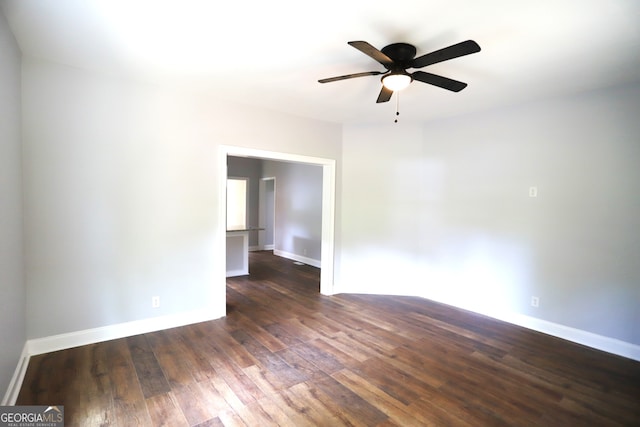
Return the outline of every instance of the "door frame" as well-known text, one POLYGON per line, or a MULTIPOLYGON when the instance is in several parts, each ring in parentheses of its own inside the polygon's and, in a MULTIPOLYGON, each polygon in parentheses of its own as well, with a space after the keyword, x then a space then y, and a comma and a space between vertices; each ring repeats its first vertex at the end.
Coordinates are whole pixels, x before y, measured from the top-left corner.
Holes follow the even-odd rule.
MULTIPOLYGON (((336 169, 336 161, 331 159, 287 153, 269 151, 235 146, 219 145, 219 157, 218 180, 219 184, 218 199, 218 208, 219 217, 217 233, 220 237, 217 241, 217 259, 226 260, 226 196, 227 156, 256 158, 270 160, 322 166, 323 175, 322 196, 321 268, 320 283, 320 293, 331 296, 334 292, 334 268, 335 238, 334 231, 335 227, 336 169)), ((216 295, 225 295, 224 301, 226 301, 226 278, 225 269, 221 268, 217 275, 215 282, 216 295)), ((224 266, 226 262, 222 262, 218 265, 224 266)))

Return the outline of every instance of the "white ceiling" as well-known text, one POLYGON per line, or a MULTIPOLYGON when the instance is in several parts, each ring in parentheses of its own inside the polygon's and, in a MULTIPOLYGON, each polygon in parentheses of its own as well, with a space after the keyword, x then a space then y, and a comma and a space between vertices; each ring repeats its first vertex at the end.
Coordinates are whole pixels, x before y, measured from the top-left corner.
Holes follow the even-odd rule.
POLYGON ((320 85, 317 79, 385 68, 346 43, 353 40, 364 40, 379 48, 398 41, 416 45, 419 55, 468 39, 476 40, 483 51, 422 69, 468 83, 468 87, 458 94, 415 81, 400 97, 400 120, 425 120, 633 81, 640 81, 640 0, 395 0, 391 1, 333 0, 310 2, 287 0, 261 1, 167 0, 0 0, 0 4, 24 55, 112 74, 127 74, 146 81, 182 85, 201 91, 212 91, 216 96, 318 119, 345 123, 394 121, 397 96, 384 105, 375 103, 381 85, 378 75, 320 85))

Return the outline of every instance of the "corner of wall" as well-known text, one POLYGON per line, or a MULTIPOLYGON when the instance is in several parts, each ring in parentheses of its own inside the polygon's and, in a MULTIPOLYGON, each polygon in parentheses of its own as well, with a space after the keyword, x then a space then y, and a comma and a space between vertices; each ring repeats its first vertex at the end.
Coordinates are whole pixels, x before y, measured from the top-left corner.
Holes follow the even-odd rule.
POLYGON ((299 262, 310 265, 314 267, 321 268, 321 261, 292 253, 276 249, 274 249, 274 255, 289 259, 294 261, 299 262))
POLYGON ((151 318, 111 325, 29 340, 26 346, 30 356, 111 340, 167 329, 213 320, 225 316, 224 312, 204 310, 195 311, 151 318))
POLYGON ((15 405, 26 373, 30 357, 28 350, 28 343, 25 341, 22 352, 15 370, 6 392, 1 403, 0 404, 4 406, 9 405, 15 405))

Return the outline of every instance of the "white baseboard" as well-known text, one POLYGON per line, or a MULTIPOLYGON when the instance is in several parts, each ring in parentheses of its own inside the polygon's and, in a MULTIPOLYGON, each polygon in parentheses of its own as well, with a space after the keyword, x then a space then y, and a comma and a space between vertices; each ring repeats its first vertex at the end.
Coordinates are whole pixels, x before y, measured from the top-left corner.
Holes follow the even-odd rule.
POLYGON ((212 320, 224 316, 224 312, 218 316, 208 310, 196 311, 144 319, 101 327, 46 337, 28 340, 26 346, 29 355, 35 355, 115 339, 171 328, 212 320))
POLYGON ((266 245, 260 246, 261 245, 251 246, 249 247, 249 251, 266 251, 275 249, 273 244, 270 245, 266 245))
POLYGON ((283 251, 274 249, 274 255, 300 262, 319 268, 321 267, 321 261, 303 256, 283 251))
POLYGON ((101 327, 29 340, 25 343, 21 356, 8 388, 0 405, 15 405, 28 365, 29 360, 31 356, 95 343, 146 333, 212 320, 223 317, 226 313, 213 313, 209 310, 200 310, 196 311, 139 320, 101 327))
MULTIPOLYGON (((489 317, 569 341, 599 350, 634 360, 640 361, 640 345, 634 344, 613 338, 604 336, 575 328, 525 315, 517 313, 500 313, 492 312, 458 304, 454 301, 436 298, 424 295, 412 295, 480 314, 489 317)), ((360 290, 341 286, 337 293, 365 293, 360 290)))
POLYGON ((576 343, 638 361, 640 361, 640 346, 620 340, 596 334, 586 331, 520 314, 514 313, 498 320, 503 320, 510 323, 560 338, 576 343))
MULTIPOLYGON (((30 356, 115 339, 212 320, 222 317, 224 313, 217 315, 207 310, 197 311, 145 319, 63 334, 28 340, 25 344, 12 379, 0 405, 14 405, 18 396, 27 368, 30 356)), ((495 315, 488 313, 480 313, 490 317, 563 339, 634 360, 640 361, 640 346, 623 341, 555 323, 516 313, 495 315)), ((281 251, 274 251, 275 255, 312 265, 317 262, 319 268, 319 261, 281 251)), ((453 305, 445 301, 441 301, 446 304, 453 305)))
POLYGON ((444 301, 441 302, 484 315, 499 320, 579 344, 634 360, 640 361, 640 346, 620 340, 579 329, 514 312, 499 312, 484 310, 478 310, 471 307, 464 307, 444 301))
POLYGON ((15 405, 15 404, 25 376, 30 356, 28 352, 28 345, 25 343, 18 363, 3 399, 1 403, 2 406, 15 405))
POLYGON ((599 350, 635 360, 640 361, 640 346, 619 340, 560 324, 513 312, 493 312, 486 310, 478 310, 471 307, 466 307, 453 304, 449 301, 438 301, 440 302, 484 315, 499 320, 579 344, 599 350))
POLYGON ((248 275, 249 274, 248 270, 242 269, 239 269, 235 270, 230 270, 226 272, 226 277, 235 277, 239 276, 248 275))

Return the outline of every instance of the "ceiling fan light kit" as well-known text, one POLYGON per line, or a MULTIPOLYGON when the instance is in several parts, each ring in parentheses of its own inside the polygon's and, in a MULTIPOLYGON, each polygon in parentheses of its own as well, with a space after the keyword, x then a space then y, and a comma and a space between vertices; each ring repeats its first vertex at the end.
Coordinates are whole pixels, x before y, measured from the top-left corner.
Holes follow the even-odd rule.
POLYGON ((382 86, 376 102, 381 103, 389 101, 394 92, 402 90, 415 80, 451 91, 458 92, 465 88, 468 84, 438 75, 418 70, 410 73, 406 70, 413 68, 422 68, 437 63, 478 52, 482 49, 474 40, 467 40, 415 58, 417 51, 414 46, 406 43, 397 43, 391 44, 379 50, 365 41, 352 41, 347 43, 369 56, 385 67, 386 71, 375 71, 363 72, 317 80, 321 83, 326 83, 355 78, 374 75, 382 75, 381 81, 382 86))
POLYGON ((386 74, 381 78, 382 84, 388 89, 395 91, 399 91, 404 89, 409 86, 413 79, 408 73, 404 72, 391 72, 393 73, 386 74))

